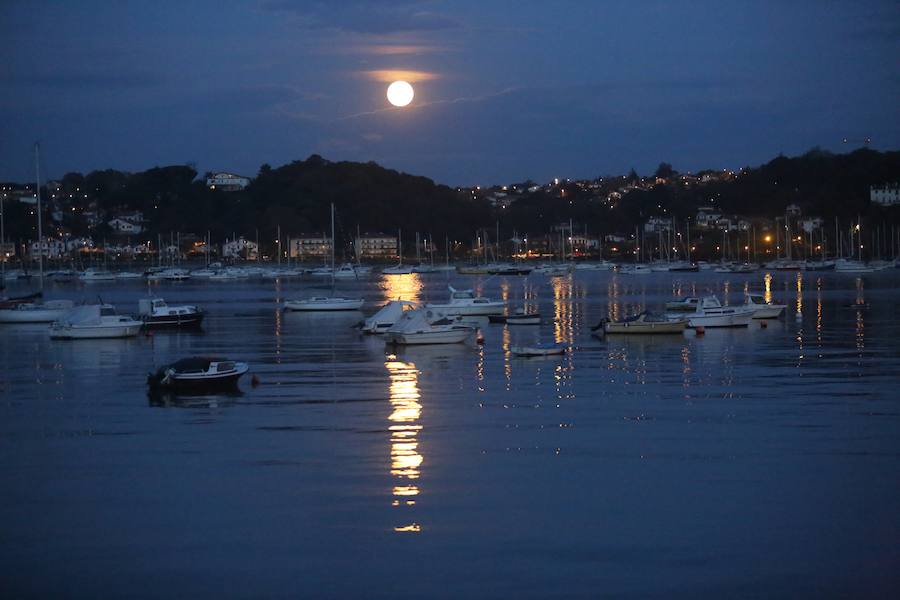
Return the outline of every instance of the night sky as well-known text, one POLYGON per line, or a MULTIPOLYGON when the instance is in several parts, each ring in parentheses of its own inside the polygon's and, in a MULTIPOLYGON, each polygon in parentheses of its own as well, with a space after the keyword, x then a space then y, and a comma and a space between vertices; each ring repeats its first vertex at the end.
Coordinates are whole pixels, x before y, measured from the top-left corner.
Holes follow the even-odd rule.
POLYGON ((395 2, 262 0, 241 2, 0 2, 0 181, 33 179, 32 144, 42 143, 42 168, 48 177, 106 168, 139 171, 156 165, 194 163, 199 171, 228 170, 253 176, 264 161, 275 166, 316 153, 332 160, 371 161, 456 186, 621 173, 633 167, 646 174, 664 160, 681 170, 757 165, 780 153, 797 154, 816 146, 840 152, 861 145, 852 141, 871 136, 873 149, 900 149, 900 2, 812 1, 742 2, 441 1, 400 0, 395 2), (393 79, 408 79, 417 94, 410 108, 389 108, 384 91, 393 79))

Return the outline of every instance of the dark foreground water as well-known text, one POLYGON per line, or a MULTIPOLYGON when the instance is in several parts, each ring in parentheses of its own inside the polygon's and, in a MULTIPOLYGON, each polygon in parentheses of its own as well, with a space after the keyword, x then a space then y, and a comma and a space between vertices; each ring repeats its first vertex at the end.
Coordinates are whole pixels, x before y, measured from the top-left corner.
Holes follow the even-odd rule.
MULTIPOLYGON (((774 273, 749 275, 659 274, 642 277, 582 272, 563 279, 451 277, 451 283, 537 304, 547 320, 540 328, 482 327, 486 343, 387 351, 379 338, 362 338, 351 327, 362 315, 284 314, 278 303, 316 291, 314 282, 190 282, 153 285, 171 303, 199 303, 210 312, 202 334, 164 333, 128 340, 50 341, 45 326, 0 326, 0 594, 4 597, 662 597, 898 597, 900 583, 900 271, 863 275, 774 273), (715 292, 737 302, 745 289, 765 291, 789 305, 787 315, 767 326, 661 338, 591 338, 589 328, 601 318, 659 306, 674 293, 715 292), (149 399, 144 378, 152 366, 197 353, 248 361, 260 384, 243 379, 239 396, 149 399), (510 343, 538 339, 571 342, 574 350, 565 357, 520 360, 506 352, 510 343), (845 308, 859 299, 870 303, 868 311, 845 308)), ((367 315, 388 298, 444 300, 446 275, 409 276, 341 284, 342 291, 365 294, 367 315)), ((47 296, 105 300, 134 313, 146 283, 52 286, 47 296)))

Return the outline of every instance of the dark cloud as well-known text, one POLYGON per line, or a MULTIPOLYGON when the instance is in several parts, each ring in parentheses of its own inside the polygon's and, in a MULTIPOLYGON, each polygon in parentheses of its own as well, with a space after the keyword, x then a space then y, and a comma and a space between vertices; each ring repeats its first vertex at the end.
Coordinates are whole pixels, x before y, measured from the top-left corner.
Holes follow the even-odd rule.
POLYGON ((373 34, 387 34, 403 32, 428 31, 451 29, 460 25, 457 20, 432 10, 433 2, 409 0, 388 3, 351 0, 344 2, 330 2, 295 0, 265 0, 263 7, 270 10, 290 12, 302 18, 308 26, 340 30, 354 33, 373 34))

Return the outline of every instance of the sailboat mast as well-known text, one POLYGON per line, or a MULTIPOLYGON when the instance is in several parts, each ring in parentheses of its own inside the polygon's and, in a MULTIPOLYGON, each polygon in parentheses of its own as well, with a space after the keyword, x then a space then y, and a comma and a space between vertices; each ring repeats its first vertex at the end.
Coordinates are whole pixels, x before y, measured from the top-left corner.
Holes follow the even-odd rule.
POLYGON ((40 187, 39 160, 39 144, 35 143, 34 149, 35 153, 36 190, 36 200, 38 219, 38 243, 39 265, 39 289, 43 291, 43 249, 42 218, 42 207, 40 187))

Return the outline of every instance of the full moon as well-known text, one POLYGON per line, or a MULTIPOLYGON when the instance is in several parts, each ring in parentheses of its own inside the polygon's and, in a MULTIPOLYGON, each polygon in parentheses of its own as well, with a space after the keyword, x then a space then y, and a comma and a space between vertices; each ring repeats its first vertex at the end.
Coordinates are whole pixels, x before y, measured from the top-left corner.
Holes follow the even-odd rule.
POLYGON ((407 81, 396 81, 391 83, 387 89, 387 99, 393 106, 402 107, 407 106, 413 100, 414 92, 413 88, 407 81))

